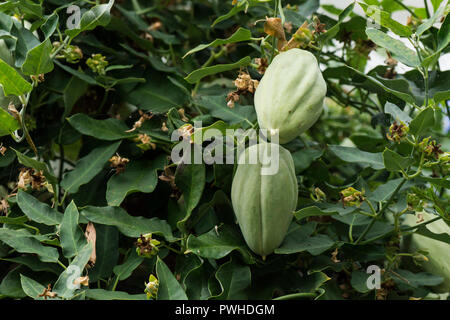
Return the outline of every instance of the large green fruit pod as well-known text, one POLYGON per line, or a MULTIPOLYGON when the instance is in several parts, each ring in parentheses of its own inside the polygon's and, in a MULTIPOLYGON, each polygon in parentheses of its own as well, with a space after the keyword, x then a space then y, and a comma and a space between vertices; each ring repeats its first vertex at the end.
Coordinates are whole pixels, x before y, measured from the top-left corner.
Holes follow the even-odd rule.
MULTIPOLYGON (((448 243, 430 238, 416 233, 404 238, 403 245, 406 250, 412 253, 416 252, 419 250, 424 250, 428 252, 428 261, 421 263, 425 271, 440 276, 444 278, 444 282, 438 286, 434 288, 436 292, 445 293, 450 291, 450 243, 448 243)), ((450 235, 450 228, 446 222, 441 219, 426 225, 426 228, 433 233, 438 234, 445 234, 450 235)), ((413 226, 417 224, 418 217, 411 214, 405 216, 404 224, 408 226, 413 226)), ((423 211, 424 212, 420 212, 425 222, 436 217, 436 216, 423 211)))
POLYGON ((310 128, 318 119, 322 111, 324 99, 327 89, 326 85, 316 59, 314 55, 307 51, 299 49, 292 49, 277 55, 267 69, 257 88, 254 101, 259 125, 262 129, 267 129, 270 136, 273 136, 278 130, 279 138, 279 142, 284 144, 292 140, 310 128))
POLYGON ((293 159, 289 151, 276 144, 263 142, 249 147, 240 155, 237 169, 233 180, 231 194, 233 208, 243 235, 247 244, 253 252, 265 257, 273 252, 283 241, 293 217, 293 213, 296 208, 298 196, 298 188, 293 159))

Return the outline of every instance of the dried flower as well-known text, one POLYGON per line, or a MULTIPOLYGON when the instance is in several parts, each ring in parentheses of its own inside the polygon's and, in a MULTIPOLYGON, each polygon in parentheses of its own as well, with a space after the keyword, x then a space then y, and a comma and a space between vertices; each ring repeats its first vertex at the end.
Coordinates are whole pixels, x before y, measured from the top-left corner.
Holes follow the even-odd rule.
POLYGON ((140 117, 138 121, 135 122, 132 129, 126 131, 128 134, 128 132, 132 132, 141 127, 146 120, 150 120, 153 116, 153 114, 147 114, 140 110, 139 111, 140 117))
POLYGON ((399 125, 395 120, 394 123, 390 126, 389 131, 386 135, 388 139, 397 143, 400 143, 401 140, 406 137, 409 130, 409 127, 403 122, 401 120, 399 125))
POLYGON ((159 250, 157 246, 161 243, 157 239, 152 239, 152 235, 153 234, 149 233, 148 234, 142 235, 138 238, 135 244, 137 248, 136 249, 137 255, 149 258, 155 255, 156 255, 159 250))
POLYGON ((47 288, 44 288, 44 289, 43 293, 39 294, 38 297, 44 297, 45 300, 47 300, 47 298, 54 298, 58 295, 57 294, 51 291, 51 284, 48 284, 47 288))
POLYGON ((127 158, 123 158, 117 154, 116 155, 110 158, 109 161, 110 163, 111 161, 111 167, 115 169, 117 175, 118 174, 122 172, 125 171, 126 165, 131 161, 127 158))
POLYGON ((347 206, 360 206, 362 202, 363 202, 367 199, 364 196, 364 189, 362 192, 357 190, 352 187, 348 187, 340 192, 341 199, 344 207, 347 206))

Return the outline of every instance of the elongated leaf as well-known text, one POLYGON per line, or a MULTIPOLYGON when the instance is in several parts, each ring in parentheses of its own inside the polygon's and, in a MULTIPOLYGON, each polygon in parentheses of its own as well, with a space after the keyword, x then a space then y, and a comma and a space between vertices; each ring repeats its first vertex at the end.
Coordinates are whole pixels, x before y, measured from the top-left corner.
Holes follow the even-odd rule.
POLYGON ((78 28, 69 30, 66 30, 66 34, 72 38, 76 37, 79 34, 84 31, 92 30, 98 26, 105 26, 109 23, 111 18, 110 15, 110 11, 114 3, 114 0, 111 0, 106 4, 97 5, 88 11, 84 13, 82 17, 78 28))
POLYGON ((206 173, 205 164, 191 164, 182 164, 178 166, 176 171, 175 178, 175 183, 180 189, 183 193, 185 202, 186 214, 189 215, 199 202, 204 190, 206 173))
POLYGON ((19 190, 17 197, 17 202, 20 208, 27 217, 32 220, 36 222, 51 226, 59 225, 63 219, 63 215, 59 212, 52 208, 48 205, 36 199, 36 198, 22 190, 19 190))
POLYGON ((54 262, 58 261, 59 256, 58 252, 56 248, 44 246, 32 235, 25 232, 10 229, 2 228, 0 231, 0 240, 16 250, 21 253, 28 253, 37 254, 42 262, 54 262))
POLYGON ((52 174, 45 163, 43 162, 38 161, 25 155, 14 149, 13 149, 15 152, 17 156, 18 162, 27 167, 35 169, 37 171, 42 171, 44 175, 47 180, 54 188, 55 191, 56 189, 57 181, 56 177, 52 174))
POLYGON ((333 145, 329 145, 329 149, 338 157, 342 160, 348 162, 353 163, 357 163, 367 165, 371 167, 376 170, 379 170, 384 168, 383 158, 381 153, 371 153, 362 151, 356 148, 333 145))
POLYGON ((140 265, 141 265, 144 260, 144 258, 138 255, 135 250, 131 250, 126 260, 123 264, 115 266, 113 270, 114 273, 117 277, 119 281, 122 281, 130 277, 133 271, 140 265))
POLYGON ((282 254, 289 254, 307 251, 313 255, 318 255, 329 249, 333 246, 335 242, 330 238, 326 235, 320 234, 315 236, 311 236, 316 224, 307 224, 299 226, 297 223, 293 223, 290 228, 282 244, 279 248, 275 249, 275 253, 282 254))
POLYGON ((221 119, 231 124, 236 124, 244 122, 253 122, 256 118, 255 108, 252 106, 240 106, 237 103, 233 109, 227 107, 226 100, 226 96, 222 95, 217 96, 201 96, 196 100, 196 104, 207 109, 210 112, 211 116, 221 119))
POLYGON ((418 136, 425 132, 434 125, 434 112, 433 108, 429 107, 420 112, 411 122, 410 125, 410 133, 418 136))
POLYGON ((0 85, 2 86, 5 96, 13 95, 20 96, 29 92, 32 91, 32 85, 20 76, 20 74, 13 68, 6 63, 0 58, 0 85))
POLYGON ((372 18, 376 24, 378 24, 389 29, 396 34, 403 37, 407 37, 411 36, 412 32, 409 27, 403 25, 390 17, 390 13, 382 10, 377 6, 369 6, 366 4, 361 2, 357 2, 364 10, 367 16, 372 18))
POLYGON ((137 192, 150 193, 155 189, 158 181, 158 175, 157 170, 163 169, 166 164, 166 157, 162 155, 151 161, 140 161, 132 162, 126 167, 125 171, 112 176, 108 182, 106 196, 109 206, 119 206, 127 195, 137 192))
POLYGON ((448 1, 446 0, 444 1, 443 1, 439 7, 430 18, 426 20, 420 25, 417 28, 416 34, 420 37, 424 32, 433 26, 433 25, 437 20, 444 12, 446 8, 448 1))
POLYGON ((166 221, 156 218, 148 219, 141 217, 136 217, 128 215, 126 211, 119 207, 90 207, 90 206, 83 209, 80 213, 87 219, 95 223, 103 224, 117 227, 121 233, 129 237, 136 238, 143 234, 150 233, 159 234, 163 236, 169 241, 173 240, 173 236, 169 225, 166 221))
POLYGON ((45 271, 46 272, 50 272, 59 275, 62 269, 59 265, 52 263, 45 263, 39 260, 36 256, 32 255, 22 255, 17 257, 9 258, 1 258, 0 260, 2 260, 23 265, 34 271, 39 272, 45 271))
POLYGON ((352 3, 344 9, 339 15, 337 23, 324 33, 320 34, 319 36, 323 41, 327 41, 336 36, 340 29, 341 24, 344 22, 345 18, 346 18, 352 13, 354 9, 355 3, 352 3))
POLYGON ((80 250, 78 255, 74 259, 64 272, 62 272, 55 284, 53 290, 53 292, 57 293, 59 297, 68 299, 72 297, 77 289, 80 287, 74 284, 75 280, 83 275, 83 271, 90 258, 92 250, 93 250, 92 243, 89 242, 80 250))
POLYGON ((26 75, 38 75, 47 73, 52 71, 54 67, 53 61, 50 56, 53 47, 49 38, 39 45, 35 47, 27 53, 25 61, 22 67, 22 72, 26 75))
POLYGON ((85 135, 91 136, 101 140, 113 141, 117 140, 131 137, 137 135, 135 134, 125 132, 130 129, 123 122, 119 120, 114 118, 110 118, 103 120, 97 120, 90 117, 84 114, 76 114, 68 119, 68 121, 76 130, 85 135))
POLYGON ((0 137, 2 136, 9 135, 20 128, 20 126, 17 120, 6 111, 2 108, 0 106, 0 137))
POLYGON ((409 124, 411 120, 412 120, 410 116, 395 105, 389 102, 388 101, 385 105, 385 113, 390 114, 396 122, 397 121, 402 121, 406 124, 409 124))
POLYGON ((249 65, 252 59, 248 56, 234 63, 228 64, 221 64, 209 67, 205 67, 194 71, 184 78, 189 83, 193 84, 205 77, 211 75, 235 69, 249 65))
POLYGON ((101 171, 105 164, 111 157, 115 153, 121 142, 121 141, 99 147, 90 152, 88 155, 81 159, 79 161, 75 169, 65 175, 61 182, 61 186, 69 193, 75 193, 78 191, 79 187, 89 182, 101 171))
POLYGON ((61 248, 62 246, 63 253, 66 258, 71 258, 79 254, 80 249, 85 246, 87 241, 78 225, 79 219, 79 213, 77 208, 73 200, 66 209, 61 223, 60 230, 61 248))
POLYGON ((157 277, 159 281, 159 285, 157 297, 158 300, 186 300, 188 299, 181 285, 177 280, 165 263, 158 257, 156 264, 156 269, 157 277))
POLYGON ((100 278, 106 279, 110 277, 113 271, 113 269, 116 265, 119 257, 119 233, 116 227, 101 225, 96 225, 96 260, 95 265, 89 273, 90 281, 95 282, 100 278))
POLYGON ((129 294, 125 292, 117 291, 110 291, 102 289, 89 289, 85 291, 87 299, 100 300, 147 300, 146 294, 129 294))
POLYGON ((238 230, 236 228, 226 225, 224 225, 216 229, 214 228, 208 232, 197 237, 190 235, 187 241, 187 248, 198 256, 206 258, 219 259, 224 257, 235 250, 242 254, 244 260, 248 263, 254 263, 254 258, 250 253, 247 246, 238 230))
POLYGON ((406 65, 414 68, 419 66, 420 62, 415 52, 407 47, 404 43, 389 36, 385 33, 379 30, 371 28, 367 28, 366 31, 367 36, 374 42, 378 45, 388 50, 392 55, 395 58, 406 65))
POLYGON ((183 58, 191 54, 202 50, 209 47, 215 47, 226 44, 247 41, 251 39, 251 34, 250 30, 241 27, 234 33, 229 38, 223 39, 216 39, 212 42, 208 44, 203 44, 199 45, 193 49, 192 49, 185 54, 183 58))
POLYGON ((43 293, 45 288, 43 285, 36 281, 32 279, 21 274, 20 277, 22 288, 28 297, 32 298, 36 300, 44 300, 44 297, 39 297, 39 295, 43 293))
POLYGON ((228 262, 220 266, 218 270, 215 275, 216 279, 219 281, 222 291, 219 295, 210 297, 211 300, 243 300, 248 299, 247 290, 251 283, 251 272, 249 267, 232 259, 228 262))
POLYGON ((383 153, 383 160, 386 170, 395 172, 404 170, 414 162, 414 159, 410 157, 404 157, 393 151, 389 149, 385 149, 383 153))

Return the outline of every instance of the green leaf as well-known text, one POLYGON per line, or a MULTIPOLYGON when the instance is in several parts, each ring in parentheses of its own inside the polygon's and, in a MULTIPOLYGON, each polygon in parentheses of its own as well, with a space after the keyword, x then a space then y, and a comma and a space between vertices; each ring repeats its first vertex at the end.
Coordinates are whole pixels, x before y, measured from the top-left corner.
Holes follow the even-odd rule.
POLYGON ((111 0, 106 4, 96 5, 91 9, 83 14, 78 28, 70 30, 66 30, 66 34, 72 39, 82 32, 95 29, 98 26, 104 26, 108 25, 111 19, 110 12, 115 0, 111 0))
POLYGON ((0 106, 0 137, 3 136, 12 134, 12 133, 20 128, 18 121, 5 110, 0 106))
POLYGON ((72 75, 85 82, 91 85, 101 85, 100 83, 95 80, 95 79, 81 71, 73 69, 60 63, 60 62, 55 60, 54 63, 61 68, 72 75))
POLYGON ((368 279, 372 274, 366 272, 362 270, 356 270, 352 272, 351 277, 351 284, 353 288, 357 291, 361 293, 366 293, 372 290, 367 287, 367 281, 368 279))
POLYGON ((117 173, 110 178, 107 185, 106 198, 109 206, 119 206, 123 201, 127 195, 137 192, 149 193, 153 192, 158 182, 158 170, 162 170, 166 164, 166 156, 161 155, 151 161, 134 161, 127 165, 125 171, 120 173, 117 173))
POLYGON ((73 116, 67 119, 68 121, 76 130, 85 135, 94 137, 101 140, 112 141, 131 137, 136 136, 136 134, 125 132, 130 129, 125 125, 125 123, 119 120, 114 118, 110 118, 103 120, 97 120, 90 117, 84 114, 80 113, 73 116))
POLYGON ((341 24, 344 22, 345 18, 346 18, 352 13, 354 9, 355 3, 352 3, 339 13, 339 15, 337 23, 327 30, 326 32, 319 35, 319 39, 323 41, 327 41, 331 39, 337 35, 340 29, 341 24))
POLYGON ((59 275, 61 271, 61 267, 60 266, 53 263, 45 263, 39 260, 36 256, 32 255, 22 255, 17 257, 9 258, 1 258, 0 260, 2 260, 18 264, 23 265, 36 272, 50 272, 59 275))
POLYGON ((125 292, 117 291, 110 291, 102 289, 89 289, 85 291, 86 295, 86 298, 94 300, 147 300, 146 294, 129 294, 125 292))
POLYGON ((239 252, 247 263, 254 263, 254 258, 250 253, 239 231, 234 227, 224 225, 217 228, 217 230, 214 228, 208 232, 197 237, 190 235, 187 241, 187 248, 195 254, 201 257, 207 258, 218 259, 223 258, 235 250, 239 252))
POLYGON ((412 120, 410 116, 394 104, 387 102, 385 105, 385 113, 390 114, 396 122, 397 121, 401 121, 405 123, 405 124, 409 124, 411 121, 412 120))
POLYGON ((193 84, 199 81, 204 77, 227 71, 235 69, 249 65, 251 61, 251 57, 247 56, 234 63, 228 64, 219 64, 214 66, 206 67, 199 69, 194 71, 184 78, 189 83, 193 84))
POLYGON ((76 193, 79 189, 79 187, 87 183, 93 179, 103 168, 105 164, 112 156, 115 153, 121 142, 119 141, 114 143, 105 145, 94 149, 86 156, 79 160, 75 169, 65 174, 61 182, 61 187, 65 189, 69 193, 76 193))
POLYGON ((216 39, 212 42, 208 44, 201 44, 187 52, 183 57, 184 58, 189 55, 193 53, 197 52, 209 47, 216 47, 222 45, 250 40, 252 35, 251 34, 250 30, 241 27, 234 33, 229 38, 223 39, 216 39))
POLYGON ((329 149, 339 158, 344 161, 352 163, 357 163, 366 165, 371 167, 376 170, 380 170, 384 168, 383 158, 381 153, 371 153, 362 151, 356 148, 350 147, 341 146, 333 145, 328 145, 329 149))
POLYGON ((131 250, 127 258, 123 264, 115 266, 113 269, 114 274, 117 276, 119 282, 125 280, 130 277, 132 273, 135 269, 141 265, 144 260, 144 258, 138 255, 134 249, 131 249, 131 250))
POLYGON ((46 39, 53 35, 53 34, 56 30, 59 24, 59 17, 57 13, 53 12, 52 14, 46 17, 45 21, 40 28, 41 28, 45 38, 46 39))
POLYGON ((157 296, 157 300, 188 300, 186 294, 181 285, 176 279, 170 270, 164 262, 157 256, 156 269, 157 277, 159 282, 159 286, 157 296))
POLYGON ((6 63, 0 58, 0 85, 2 86, 5 96, 13 95, 20 96, 32 91, 33 88, 31 84, 21 77, 19 73, 13 68, 6 63))
POLYGON ((330 216, 338 213, 337 211, 329 210, 331 211, 326 211, 316 206, 310 206, 299 210, 294 213, 294 215, 297 220, 301 220, 305 219, 309 217, 318 216, 330 216))
POLYGON ((220 95, 218 96, 199 96, 197 100, 196 99, 196 104, 202 107, 207 108, 212 117, 218 118, 225 121, 230 124, 237 124, 243 122, 250 122, 250 123, 256 119, 256 115, 255 110, 253 106, 240 106, 237 103, 233 109, 227 107, 225 95, 220 95))
POLYGON ((225 20, 226 20, 235 15, 241 11, 245 10, 247 5, 246 1, 240 1, 235 5, 234 5, 230 11, 224 15, 221 16, 215 19, 211 26, 212 29, 216 24, 217 24, 225 20))
POLYGON ((404 43, 389 36, 385 33, 379 30, 371 28, 367 28, 366 31, 367 36, 374 42, 378 45, 386 49, 391 53, 394 58, 408 66, 415 68, 419 66, 420 62, 415 52, 407 47, 404 43))
POLYGON ((186 214, 189 215, 199 202, 203 193, 204 187, 205 186, 206 172, 205 164, 183 164, 178 165, 175 175, 175 183, 179 189, 183 192, 184 202, 185 202, 186 214))
POLYGON ((169 241, 174 239, 169 225, 166 221, 155 218, 148 219, 141 217, 136 217, 128 215, 126 211, 119 207, 96 207, 88 206, 81 211, 81 213, 86 219, 95 223, 113 226, 117 227, 121 233, 129 237, 136 238, 143 234, 150 233, 158 234, 164 236, 169 241))
POLYGON ((231 259, 230 261, 225 263, 220 266, 215 275, 216 279, 219 281, 222 292, 219 295, 213 296, 209 299, 214 300, 247 300, 248 298, 246 290, 250 287, 251 281, 251 272, 249 267, 231 259))
POLYGON ((65 271, 61 273, 53 288, 53 292, 57 293, 59 297, 69 299, 73 296, 75 291, 77 290, 77 286, 73 283, 77 278, 81 277, 84 269, 90 258, 93 248, 92 244, 93 243, 89 242, 81 249, 76 257, 72 261, 65 271))
POLYGON ((442 283, 444 279, 440 276, 435 275, 425 272, 413 273, 407 270, 398 269, 394 271, 396 272, 391 272, 390 274, 396 283, 399 284, 407 285, 411 287, 416 288, 420 286, 434 286, 438 285, 442 283))
POLYGON ((58 252, 56 248, 44 246, 32 235, 26 232, 17 230, 2 228, 0 231, 0 240, 16 250, 21 253, 28 253, 37 254, 40 260, 44 262, 54 262, 58 261, 59 256, 58 252))
MULTIPOLYGON (((63 95, 65 110, 63 116, 64 119, 71 113, 72 109, 77 101, 85 94, 88 88, 88 83, 87 83, 79 78, 74 76, 72 76, 64 90, 63 95)), ((70 118, 68 121, 70 122, 70 118)))
POLYGON ((146 83, 138 85, 135 89, 130 92, 127 97, 128 101, 143 110, 147 110, 153 113, 165 113, 175 106, 177 109, 187 101, 188 97, 181 89, 176 86, 165 77, 156 73, 152 73, 152 76, 147 78, 146 83))
POLYGON ((420 25, 417 28, 416 33, 419 38, 425 31, 426 31, 431 28, 438 18, 442 15, 443 15, 447 5, 447 0, 443 2, 430 18, 426 20, 420 25))
POLYGON ((63 253, 66 258, 71 258, 79 254, 80 249, 85 245, 87 240, 78 225, 79 221, 79 213, 77 208, 73 200, 66 209, 61 223, 60 230, 60 237, 61 245, 63 253))
POLYGON ((53 46, 49 38, 39 45, 35 47, 31 50, 27 52, 26 58, 24 63, 21 68, 23 73, 26 75, 37 75, 49 73, 53 70, 54 66, 53 62, 50 56, 53 48, 53 46))
POLYGON ((403 37, 407 37, 411 36, 412 32, 410 28, 401 24, 390 17, 390 13, 382 10, 377 6, 369 6, 365 3, 357 2, 364 10, 367 16, 372 18, 376 24, 378 24, 389 29, 396 34, 403 37))
POLYGON ((321 234, 314 236, 310 236, 314 231, 315 227, 315 223, 302 225, 301 226, 294 222, 290 227, 286 236, 283 242, 279 248, 275 249, 274 253, 281 254, 289 254, 307 251, 313 255, 318 255, 329 249, 333 246, 335 242, 330 238, 326 235, 321 234))
POLYGON ((90 281, 95 282, 101 278, 106 279, 110 277, 118 261, 119 255, 119 233, 116 227, 109 226, 103 225, 95 225, 96 233, 96 259, 95 266, 89 271, 89 275, 90 281))
POLYGON ((384 152, 383 153, 383 160, 386 170, 395 172, 398 171, 403 171, 408 167, 414 163, 414 159, 411 157, 404 157, 395 152, 391 150, 386 148, 384 152))
POLYGON ((39 297, 39 295, 43 293, 45 288, 43 285, 36 281, 21 274, 20 279, 23 291, 25 292, 27 296, 36 300, 44 300, 44 297, 39 297))
POLYGON ((322 156, 324 151, 323 149, 309 148, 304 148, 292 153, 292 157, 294 161, 295 171, 296 175, 300 173, 309 167, 314 161, 318 159, 322 156))
POLYGON ((57 185, 57 181, 56 177, 52 174, 45 163, 43 162, 38 161, 25 155, 14 149, 13 149, 15 152, 17 156, 19 163, 27 167, 32 168, 37 171, 42 171, 47 181, 53 186, 54 190, 57 190, 56 185, 57 185))
POLYGON ((40 201, 31 195, 25 192, 26 191, 19 190, 17 197, 17 202, 19 206, 22 211, 30 220, 47 225, 52 226, 59 225, 63 219, 63 215, 59 212, 52 208, 48 205, 40 201))
POLYGON ((395 179, 387 181, 387 182, 380 185, 374 191, 366 190, 366 195, 370 200, 375 202, 386 201, 388 200, 394 191, 403 180, 403 178, 397 178, 399 179, 395 179))
POLYGON ((432 107, 428 107, 420 112, 411 122, 409 127, 410 131, 410 133, 414 135, 419 136, 424 133, 428 130, 433 127, 435 121, 434 118, 434 111, 432 107))

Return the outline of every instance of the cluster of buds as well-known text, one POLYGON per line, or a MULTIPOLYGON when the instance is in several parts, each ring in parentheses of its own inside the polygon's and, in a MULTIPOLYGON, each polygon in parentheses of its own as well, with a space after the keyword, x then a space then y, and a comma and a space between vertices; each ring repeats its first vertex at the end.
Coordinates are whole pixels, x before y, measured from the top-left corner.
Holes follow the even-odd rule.
POLYGON ((161 243, 157 240, 152 238, 152 234, 150 232, 149 234, 141 235, 137 240, 135 244, 137 248, 136 249, 137 254, 140 256, 149 258, 155 255, 156 255, 159 250, 157 246, 161 243))
POLYGON ((319 202, 326 199, 326 195, 320 188, 316 187, 315 189, 314 187, 314 191, 311 195, 312 200, 316 202, 319 202))
POLYGON ((92 54, 92 57, 87 60, 86 63, 91 69, 94 72, 100 75, 105 75, 106 73, 106 68, 109 64, 109 63, 106 59, 106 57, 100 54, 92 54))
POLYGON ((147 295, 147 299, 151 299, 156 298, 159 286, 159 282, 157 278, 152 274, 149 277, 149 282, 147 283, 145 283, 145 289, 144 291, 147 295))
POLYGON ((431 140, 431 137, 427 137, 422 140, 419 144, 419 148, 424 152, 427 157, 432 158, 439 160, 441 155, 445 153, 441 150, 441 144, 438 144, 435 140, 431 140))
POLYGON ((35 190, 40 190, 49 186, 44 175, 42 171, 37 171, 33 169, 25 168, 24 168, 19 172, 18 187, 19 189, 26 190, 29 184, 30 185, 31 184, 32 189, 35 190))
POLYGON ((152 142, 152 141, 151 137, 146 134, 139 134, 137 138, 134 140, 137 142, 141 142, 136 146, 138 147, 144 151, 151 150, 149 149, 155 150, 156 148, 156 144, 152 142))
POLYGON ((153 114, 149 114, 145 113, 141 110, 139 110, 139 113, 140 117, 138 121, 134 123, 133 128, 129 130, 126 131, 127 133, 132 132, 141 127, 145 121, 150 120, 153 116, 153 114))
POLYGON ((44 74, 40 74, 38 75, 31 75, 30 77, 34 84, 35 83, 41 83, 45 81, 45 77, 44 74))
POLYGON ((406 137, 408 132, 409 132, 409 128, 404 122, 400 121, 399 125, 395 120, 394 123, 390 126, 389 131, 386 135, 388 139, 397 143, 399 143, 406 137))
POLYGON ((422 211, 423 209, 424 203, 423 201, 417 194, 413 193, 408 193, 407 196, 407 209, 410 211, 422 211))
POLYGON ((240 71, 239 76, 235 79, 234 84, 238 90, 229 93, 226 99, 228 108, 234 108, 235 102, 239 101, 241 94, 249 93, 254 94, 258 85, 260 81, 252 79, 250 75, 246 72, 240 71))
POLYGON ((362 192, 357 190, 352 187, 348 187, 340 192, 341 199, 344 207, 345 209, 345 206, 355 206, 355 205, 359 207, 366 199, 364 196, 364 189, 362 192))
MULTIPOLYGON (((60 59, 64 59, 69 63, 75 64, 79 62, 83 57, 83 53, 81 49, 77 46, 73 45, 66 45, 60 52, 56 57, 56 58, 60 59)), ((61 42, 53 42, 54 51, 58 50, 62 44, 61 42)))
POLYGON ((126 167, 126 165, 131 161, 127 158, 123 158, 117 154, 116 155, 110 158, 109 161, 111 164, 110 166, 114 169, 115 169, 116 174, 118 174, 124 171, 126 167))

